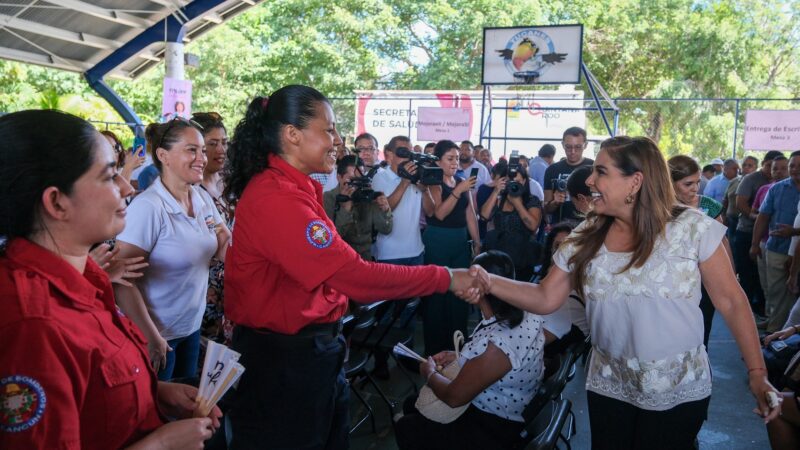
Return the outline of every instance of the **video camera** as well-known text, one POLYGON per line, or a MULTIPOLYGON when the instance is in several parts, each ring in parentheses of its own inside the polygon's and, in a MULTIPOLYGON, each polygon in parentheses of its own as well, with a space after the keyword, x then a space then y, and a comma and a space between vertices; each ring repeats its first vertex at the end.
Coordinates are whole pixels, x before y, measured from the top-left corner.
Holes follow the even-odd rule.
POLYGON ((398 176, 410 180, 412 184, 435 185, 443 185, 443 170, 435 164, 440 159, 435 156, 423 153, 417 153, 412 151, 406 147, 397 147, 394 152, 397 157, 411 160, 400 164, 398 168, 398 176), (406 167, 409 162, 414 162, 417 166, 417 170, 415 174, 409 173, 406 167))
POLYGON ((363 203, 372 202, 380 196, 385 194, 373 190, 371 184, 373 178, 379 169, 384 167, 387 165, 385 161, 383 161, 371 169, 366 175, 352 178, 346 184, 356 188, 354 192, 349 196, 341 194, 337 195, 336 199, 337 203, 342 203, 352 201, 355 203, 363 203))
POLYGON ((507 175, 509 180, 503 193, 511 197, 520 197, 523 193, 524 189, 524 185, 514 180, 521 169, 521 166, 519 162, 520 158, 517 150, 513 150, 511 154, 508 165, 507 175))

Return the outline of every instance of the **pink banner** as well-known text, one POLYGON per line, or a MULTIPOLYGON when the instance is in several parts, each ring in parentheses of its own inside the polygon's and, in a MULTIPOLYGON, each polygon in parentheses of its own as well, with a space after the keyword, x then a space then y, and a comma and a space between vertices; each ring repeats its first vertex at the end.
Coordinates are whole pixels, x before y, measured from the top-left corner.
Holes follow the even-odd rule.
POLYGON ((456 141, 460 141, 469 139, 471 130, 471 108, 449 108, 427 107, 419 107, 417 121, 417 140, 434 142, 445 139, 456 141))
POLYGON ((176 116, 187 118, 191 117, 192 95, 192 83, 188 80, 181 80, 165 77, 163 81, 162 117, 165 121, 170 120, 176 116))
POLYGON ((800 110, 747 110, 745 118, 744 145, 744 150, 765 151, 773 150, 786 151, 800 150, 800 110))

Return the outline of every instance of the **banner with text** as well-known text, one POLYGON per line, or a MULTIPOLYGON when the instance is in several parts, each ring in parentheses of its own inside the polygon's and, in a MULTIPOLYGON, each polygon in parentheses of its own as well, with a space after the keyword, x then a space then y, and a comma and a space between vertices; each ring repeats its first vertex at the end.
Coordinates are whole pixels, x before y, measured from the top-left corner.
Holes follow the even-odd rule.
POLYGON ((191 117, 192 95, 192 83, 188 80, 182 80, 165 77, 163 81, 162 114, 163 121, 170 120, 177 116, 183 118, 187 118, 191 117))
POLYGON ((800 150, 800 110, 747 110, 745 117, 744 150, 754 150, 767 151, 771 150, 788 151, 800 150))
POLYGON ((471 132, 471 110, 466 108, 450 108, 428 107, 418 107, 417 130, 417 140, 424 141, 431 141, 435 142, 441 140, 448 139, 456 141, 469 140, 471 132))

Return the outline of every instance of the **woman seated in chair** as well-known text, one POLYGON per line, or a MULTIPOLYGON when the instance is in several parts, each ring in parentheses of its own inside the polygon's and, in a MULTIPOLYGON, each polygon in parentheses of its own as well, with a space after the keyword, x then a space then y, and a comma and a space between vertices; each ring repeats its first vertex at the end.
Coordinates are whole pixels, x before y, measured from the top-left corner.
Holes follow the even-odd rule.
MULTIPOLYGON (((470 405, 461 416, 447 424, 437 423, 425 417, 408 400, 404 406, 405 415, 396 423, 396 439, 400 449, 435 449, 450 448, 469 449, 506 448, 517 442, 524 425, 523 411, 534 395, 542 380, 544 336, 541 317, 523 311, 489 295, 480 300, 479 306, 483 318, 462 350, 460 357, 461 370, 453 381, 438 373, 437 368, 446 366, 457 358, 453 351, 445 351, 428 358, 427 362, 420 364, 420 372, 437 397, 451 407, 470 405)), ((514 264, 507 254, 497 251, 488 251, 476 257, 473 262, 491 273, 514 279, 514 264)))

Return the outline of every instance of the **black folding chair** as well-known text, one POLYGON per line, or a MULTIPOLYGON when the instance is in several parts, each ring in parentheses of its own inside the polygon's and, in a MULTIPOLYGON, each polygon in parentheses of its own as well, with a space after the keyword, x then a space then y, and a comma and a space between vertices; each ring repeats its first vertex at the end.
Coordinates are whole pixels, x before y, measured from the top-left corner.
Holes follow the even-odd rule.
MULTIPOLYGON (((378 307, 375 316, 375 322, 369 327, 353 331, 351 342, 351 348, 366 351, 368 355, 367 360, 373 357, 378 350, 390 355, 411 385, 416 394, 418 389, 414 380, 393 353, 394 346, 399 343, 410 346, 413 336, 413 331, 408 327, 421 300, 417 298, 411 300, 401 301, 387 301, 378 307), (400 323, 400 319, 405 309, 409 311, 408 317, 400 323), (400 327, 393 327, 398 323, 400 327), (385 316, 388 320, 383 320, 385 316)), ((398 403, 388 398, 379 388, 378 393, 386 403, 392 417, 398 403)), ((369 379, 374 385, 374 380, 369 379)))
POLYGON ((367 412, 351 429, 351 434, 362 425, 368 418, 371 422, 372 433, 376 433, 376 428, 374 412, 355 384, 355 380, 361 377, 373 386, 381 397, 385 397, 385 395, 372 378, 366 369, 366 365, 369 360, 369 354, 365 351, 351 346, 351 338, 354 332, 371 329, 376 321, 376 311, 383 302, 378 302, 361 306, 352 314, 343 319, 342 333, 348 344, 348 349, 344 367, 345 376, 352 392, 366 408, 367 412))
POLYGON ((555 449, 559 439, 566 445, 567 449, 572 449, 568 439, 564 437, 562 431, 571 411, 571 402, 566 399, 548 401, 534 418, 526 423, 524 429, 521 434, 521 440, 519 446, 514 448, 524 449, 547 450, 555 449))

